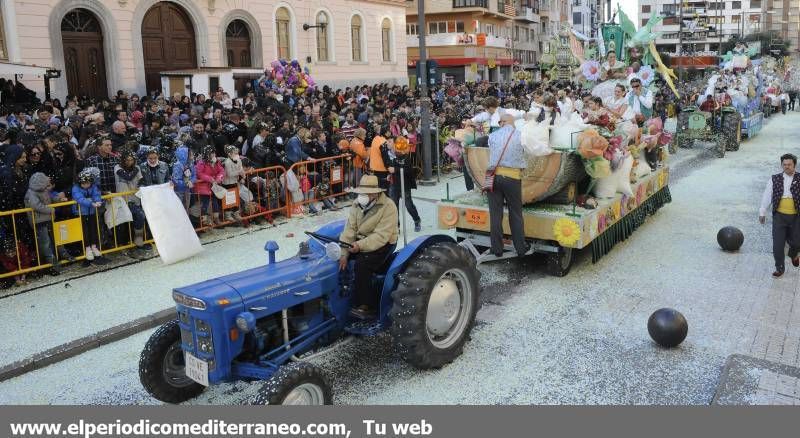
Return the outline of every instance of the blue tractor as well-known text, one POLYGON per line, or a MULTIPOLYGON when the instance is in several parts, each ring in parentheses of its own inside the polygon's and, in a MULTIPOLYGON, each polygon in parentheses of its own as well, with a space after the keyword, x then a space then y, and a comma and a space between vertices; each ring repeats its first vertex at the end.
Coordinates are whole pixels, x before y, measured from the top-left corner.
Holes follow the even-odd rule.
POLYGON ((348 335, 369 336, 388 329, 401 356, 412 365, 424 369, 439 368, 459 356, 472 328, 479 303, 479 273, 472 255, 447 235, 420 236, 400 250, 392 252, 371 282, 375 293, 381 296, 376 319, 369 321, 356 320, 349 315, 354 284, 353 262, 342 272, 338 265, 342 243, 337 240, 344 227, 344 220, 325 225, 303 242, 295 256, 279 262, 274 259, 279 245, 271 241, 266 244, 268 262, 265 266, 175 289, 172 293, 177 312, 176 318, 157 329, 148 341, 140 357, 139 368, 140 382, 152 396, 164 402, 179 403, 199 395, 209 385, 238 380, 265 381, 254 400, 254 404, 331 404, 332 394, 328 381, 319 368, 302 360, 348 335))

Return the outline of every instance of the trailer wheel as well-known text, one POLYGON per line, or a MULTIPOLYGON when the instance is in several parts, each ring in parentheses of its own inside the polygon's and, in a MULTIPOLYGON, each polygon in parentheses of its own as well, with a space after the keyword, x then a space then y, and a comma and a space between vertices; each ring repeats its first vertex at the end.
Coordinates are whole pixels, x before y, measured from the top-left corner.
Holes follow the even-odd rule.
POLYGON ((181 340, 180 329, 178 320, 172 320, 159 327, 148 340, 140 356, 139 367, 139 373, 140 381, 148 393, 158 400, 168 403, 180 403, 197 396, 205 390, 204 386, 195 382, 186 376, 183 351, 181 347, 181 340))
POLYGON ((307 362, 290 362, 280 367, 275 374, 266 381, 253 400, 252 404, 259 405, 332 405, 332 392, 329 384, 322 371, 317 367, 307 362))
POLYGON ((573 262, 573 248, 560 247, 557 253, 549 253, 546 258, 547 259, 547 263, 546 267, 548 274, 558 277, 565 277, 569 272, 573 262))
POLYGON ((474 323, 478 307, 480 273, 469 251, 452 242, 442 242, 425 248, 407 263, 403 271, 399 276, 396 288, 392 293, 393 305, 389 314, 392 320, 391 332, 398 350, 404 360, 416 367, 424 369, 437 368, 451 362, 460 355, 474 323))

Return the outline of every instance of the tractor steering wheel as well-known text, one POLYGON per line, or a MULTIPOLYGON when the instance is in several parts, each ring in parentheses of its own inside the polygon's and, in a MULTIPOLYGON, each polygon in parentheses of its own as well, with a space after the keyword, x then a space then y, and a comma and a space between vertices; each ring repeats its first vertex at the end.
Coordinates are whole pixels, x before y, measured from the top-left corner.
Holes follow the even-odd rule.
POLYGON ((337 238, 331 237, 308 231, 304 232, 311 237, 327 243, 330 242, 336 243, 346 248, 352 248, 352 245, 341 241, 337 238))

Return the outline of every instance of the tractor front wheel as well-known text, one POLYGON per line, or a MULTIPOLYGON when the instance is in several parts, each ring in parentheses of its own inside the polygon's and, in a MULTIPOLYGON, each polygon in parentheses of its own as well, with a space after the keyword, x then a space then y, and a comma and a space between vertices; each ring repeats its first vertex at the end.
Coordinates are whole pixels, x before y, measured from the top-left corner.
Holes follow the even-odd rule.
POLYGON ((322 371, 317 367, 307 362, 290 362, 280 368, 266 381, 253 400, 253 404, 258 405, 332 405, 332 392, 329 384, 322 371))
POLYGON ((469 251, 453 242, 442 242, 425 248, 407 263, 392 294, 393 304, 390 314, 392 320, 391 333, 403 359, 421 369, 438 368, 452 361, 461 354, 473 325, 478 306, 480 274, 469 251))
POLYGON ((170 403, 180 403, 195 397, 205 391, 205 386, 195 382, 186 376, 183 351, 181 347, 181 340, 180 329, 178 320, 172 320, 159 327, 148 340, 140 356, 139 367, 139 375, 141 383, 150 395, 163 402, 170 403))

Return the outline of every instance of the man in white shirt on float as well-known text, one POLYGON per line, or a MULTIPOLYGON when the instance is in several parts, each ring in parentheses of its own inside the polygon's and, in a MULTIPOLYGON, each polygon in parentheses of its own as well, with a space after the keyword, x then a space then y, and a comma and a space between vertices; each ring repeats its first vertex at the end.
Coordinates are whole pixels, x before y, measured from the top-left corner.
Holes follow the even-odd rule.
POLYGON ((637 77, 633 77, 630 81, 631 88, 626 97, 628 108, 636 115, 642 115, 645 121, 653 116, 653 93, 648 89, 643 86, 641 80, 637 77))
POLYGON ((772 220, 773 253, 776 268, 772 275, 776 278, 782 276, 785 271, 785 245, 789 243, 789 250, 788 254, 794 267, 800 267, 800 258, 797 253, 800 248, 800 222, 797 217, 800 210, 800 175, 795 172, 797 157, 791 154, 785 154, 780 158, 783 172, 771 176, 763 193, 759 213, 759 222, 765 225, 767 212, 771 204, 772 220))
POLYGON ((502 108, 499 105, 499 100, 495 97, 487 97, 484 101, 483 105, 486 110, 476 115, 469 120, 469 123, 474 126, 489 122, 489 133, 492 133, 500 128, 500 120, 502 115, 511 115, 515 120, 522 119, 525 117, 526 112, 524 111, 514 109, 502 108))

